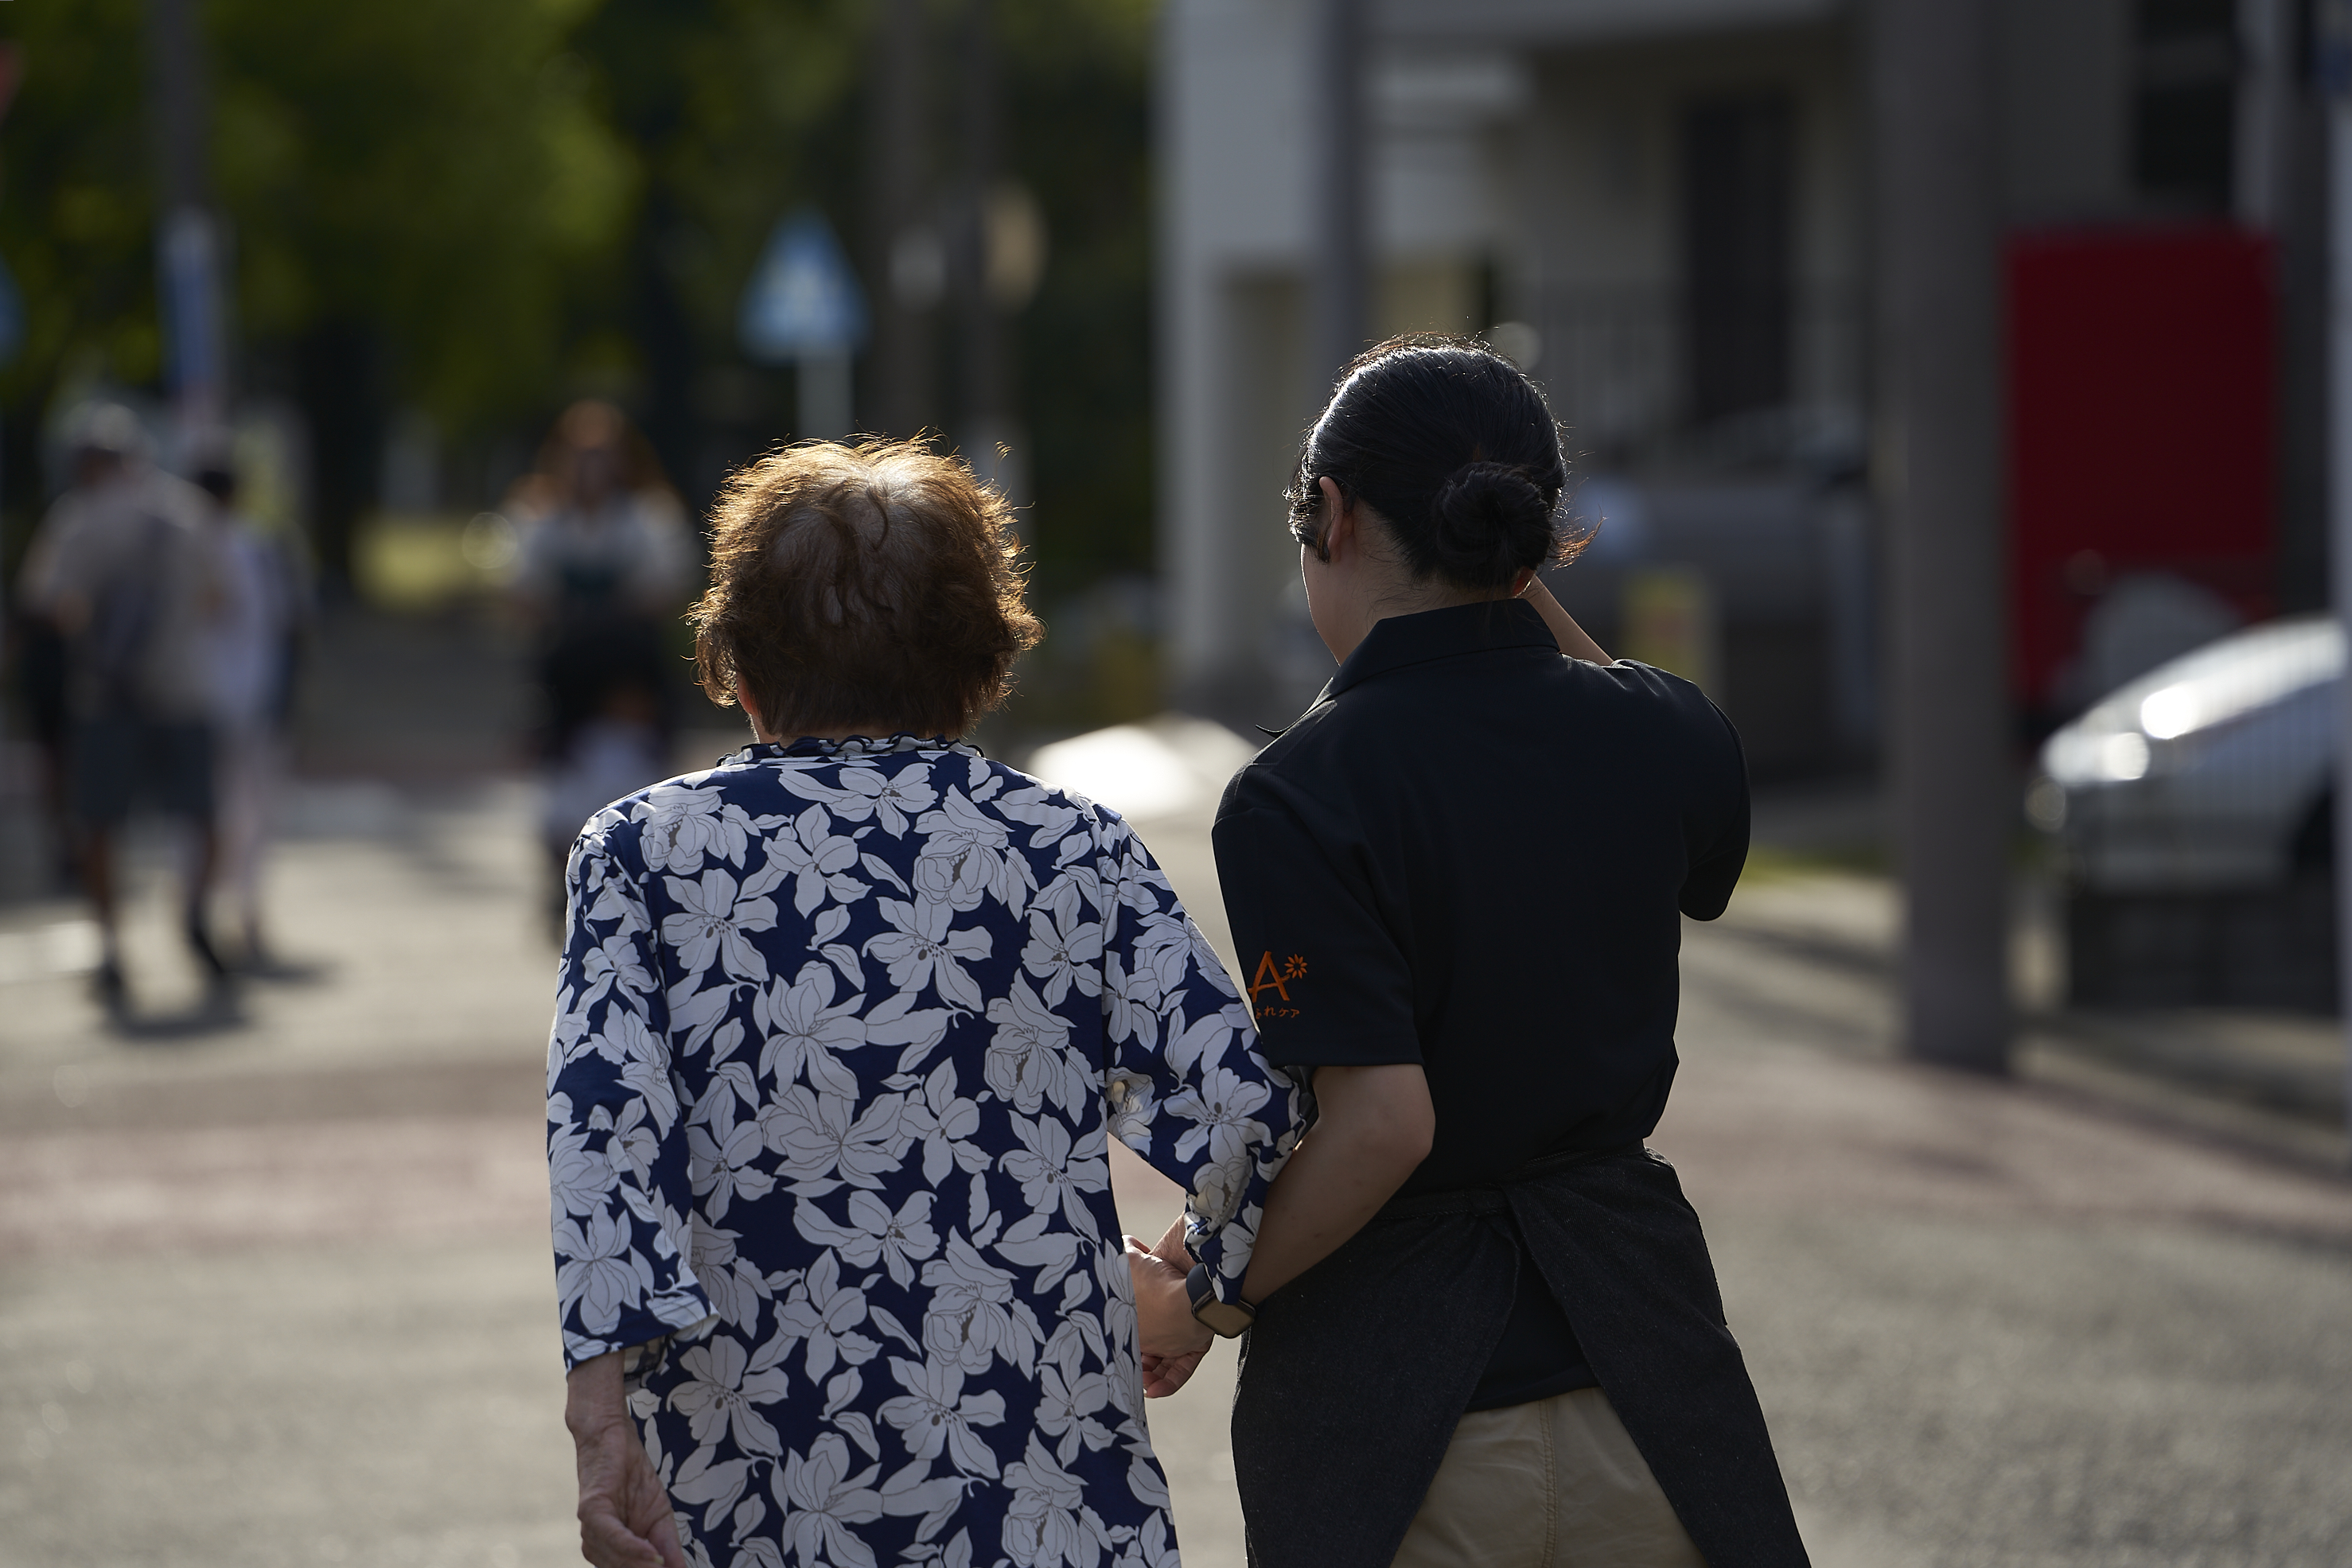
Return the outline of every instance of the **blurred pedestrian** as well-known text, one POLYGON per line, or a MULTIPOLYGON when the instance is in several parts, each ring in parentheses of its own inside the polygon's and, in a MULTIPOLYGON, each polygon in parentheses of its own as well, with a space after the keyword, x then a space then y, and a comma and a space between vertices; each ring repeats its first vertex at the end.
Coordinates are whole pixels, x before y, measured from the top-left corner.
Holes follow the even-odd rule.
POLYGON ((205 638, 220 601, 219 573, 204 522, 205 497, 193 486, 154 466, 136 415, 118 404, 97 404, 78 413, 68 440, 75 481, 47 515, 28 552, 21 588, 25 605, 57 628, 64 649, 65 794, 71 841, 102 937, 96 990, 110 1014, 125 1013, 129 999, 119 945, 117 859, 122 828, 142 800, 183 823, 193 841, 183 904, 184 938, 216 992, 229 977, 208 929, 204 902, 215 859, 211 709, 205 638))
POLYGON ((267 941, 260 874, 269 821, 284 767, 286 740, 299 649, 309 622, 310 588, 307 564, 289 540, 266 529, 237 507, 238 476, 226 453, 217 453, 199 463, 194 481, 208 498, 202 522, 219 570, 220 605, 206 625, 207 671, 215 747, 215 817, 218 837, 215 892, 228 906, 242 940, 237 966, 247 974, 268 974, 276 967, 267 941))
POLYGON ((566 410, 543 447, 539 470, 518 487, 508 505, 522 530, 513 593, 534 631, 536 677, 541 695, 541 832, 548 858, 551 925, 561 925, 564 858, 583 822, 604 804, 670 773, 681 660, 669 645, 690 591, 696 556, 677 497, 662 479, 648 445, 612 404, 587 400, 566 410))
MULTIPOLYGON (((50 614, 31 601, 21 579, 12 586, 5 634, 5 664, 25 718, 37 768, 37 787, 48 838, 49 862, 46 869, 49 890, 63 894, 77 888, 79 880, 67 795, 67 751, 70 725, 67 697, 66 638, 50 614)), ((28 554, 26 568, 35 563, 28 554)))

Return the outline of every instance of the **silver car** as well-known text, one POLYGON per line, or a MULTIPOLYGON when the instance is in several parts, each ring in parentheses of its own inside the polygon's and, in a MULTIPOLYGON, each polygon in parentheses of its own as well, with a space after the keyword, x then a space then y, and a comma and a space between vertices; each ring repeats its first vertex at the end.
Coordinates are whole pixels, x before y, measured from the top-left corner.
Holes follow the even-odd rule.
POLYGON ((2074 999, 2083 1002, 2225 1002, 2326 1006, 2334 986, 2328 918, 2335 757, 2347 644, 2332 616, 2279 619, 2222 638, 2125 685, 2048 739, 2026 806, 2034 824, 2056 835, 2063 855, 2074 999))

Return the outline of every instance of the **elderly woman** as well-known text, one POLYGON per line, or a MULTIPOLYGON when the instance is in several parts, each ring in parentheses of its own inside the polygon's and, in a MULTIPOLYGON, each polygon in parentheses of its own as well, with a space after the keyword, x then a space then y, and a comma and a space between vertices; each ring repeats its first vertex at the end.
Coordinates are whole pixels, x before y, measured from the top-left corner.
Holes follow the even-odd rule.
POLYGON ((958 464, 909 445, 792 448, 740 473, 716 507, 712 585, 693 613, 705 690, 748 710, 758 741, 714 768, 632 794, 593 816, 575 844, 548 1090, 554 1232, 584 1553, 597 1564, 1173 1564, 1166 1487, 1141 1419, 1139 1352, 1187 1363, 1209 1337, 1194 1315, 1231 1314, 1328 1253, 1378 1205, 1331 1172, 1348 1155, 1346 1082, 1334 1076, 1341 1127, 1278 1203, 1287 1239, 1251 1265, 1270 1189, 1307 1113, 1300 1090, 1265 1062, 1238 994, 1144 847, 1115 814, 991 760, 958 737, 1003 695, 1012 658, 1034 641, 1003 503, 958 464), (1109 1187, 1108 1140, 1116 1137, 1186 1189, 1192 1281, 1121 1239, 1109 1187))

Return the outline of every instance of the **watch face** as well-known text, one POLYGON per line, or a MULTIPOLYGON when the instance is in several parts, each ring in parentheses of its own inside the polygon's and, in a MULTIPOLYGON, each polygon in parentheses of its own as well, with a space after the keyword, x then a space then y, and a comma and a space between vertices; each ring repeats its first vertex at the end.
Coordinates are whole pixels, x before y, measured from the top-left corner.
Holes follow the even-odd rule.
POLYGON ((1247 1308, 1211 1298, 1195 1305, 1194 1317, 1221 1337, 1236 1337, 1244 1333, 1254 1324, 1254 1314, 1247 1308))

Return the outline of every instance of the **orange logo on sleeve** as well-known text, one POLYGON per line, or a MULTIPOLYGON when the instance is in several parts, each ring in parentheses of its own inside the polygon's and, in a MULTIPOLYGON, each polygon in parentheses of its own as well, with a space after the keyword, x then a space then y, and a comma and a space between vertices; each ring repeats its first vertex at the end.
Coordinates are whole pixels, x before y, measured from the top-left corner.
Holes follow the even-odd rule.
POLYGON ((1286 1005, 1293 1000, 1287 983, 1305 977, 1308 970, 1304 956, 1294 954, 1277 964, 1269 949, 1264 952, 1254 973, 1249 991, 1251 1006, 1261 1016, 1296 1017, 1297 1013, 1296 1007, 1272 1010, 1262 1006, 1263 993, 1272 989, 1286 1005))

